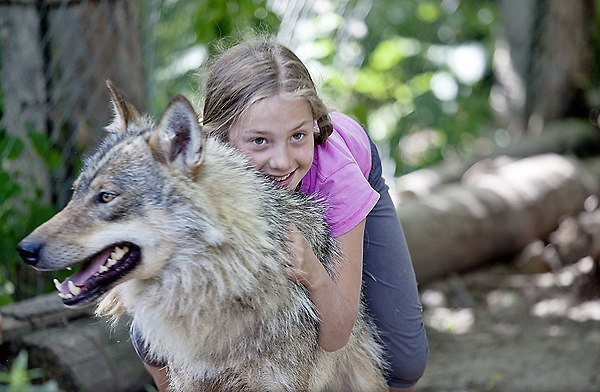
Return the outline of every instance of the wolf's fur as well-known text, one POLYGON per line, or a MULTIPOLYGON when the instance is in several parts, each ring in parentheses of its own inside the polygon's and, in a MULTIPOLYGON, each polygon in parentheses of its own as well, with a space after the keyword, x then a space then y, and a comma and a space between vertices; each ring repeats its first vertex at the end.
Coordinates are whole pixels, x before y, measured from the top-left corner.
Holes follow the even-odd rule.
MULTIPOLYGON (((87 159, 84 169, 75 183, 72 200, 64 209, 21 242, 20 248, 35 249, 34 266, 40 269, 61 269, 97 256, 106 257, 113 245, 126 243, 132 248, 139 247, 139 260, 132 270, 120 272, 117 281, 100 284, 99 291, 78 302, 66 298, 65 303, 75 306, 91 301, 104 293, 96 312, 114 317, 126 312, 135 318, 152 358, 169 363, 172 390, 283 391, 371 391, 387 389, 382 374, 381 353, 371 325, 361 309, 348 344, 336 352, 326 353, 317 346, 318 315, 304 288, 286 277, 287 257, 286 224, 293 222, 310 242, 317 256, 332 275, 341 260, 337 246, 323 221, 321 208, 309 198, 274 185, 250 168, 244 157, 233 149, 203 135, 191 104, 181 96, 174 98, 157 126, 139 114, 109 85, 115 112, 115 121, 107 128, 110 132, 96 153, 87 159), (98 198, 103 191, 111 195, 108 201, 98 198)), ((125 257, 134 260, 137 254, 125 257)))

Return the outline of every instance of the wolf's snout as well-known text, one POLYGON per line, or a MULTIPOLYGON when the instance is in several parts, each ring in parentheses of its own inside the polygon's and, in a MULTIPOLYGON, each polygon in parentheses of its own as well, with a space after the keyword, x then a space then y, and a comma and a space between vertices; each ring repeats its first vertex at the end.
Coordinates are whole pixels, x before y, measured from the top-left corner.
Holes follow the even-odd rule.
POLYGON ((26 241, 22 241, 18 244, 16 249, 23 261, 28 264, 34 266, 39 262, 39 256, 41 248, 41 245, 38 243, 26 241))

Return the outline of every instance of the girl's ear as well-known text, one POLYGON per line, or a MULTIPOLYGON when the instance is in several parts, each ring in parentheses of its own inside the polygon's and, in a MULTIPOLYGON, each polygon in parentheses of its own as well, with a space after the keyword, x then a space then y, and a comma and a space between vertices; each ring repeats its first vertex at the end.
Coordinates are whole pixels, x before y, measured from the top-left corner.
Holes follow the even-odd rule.
POLYGON ((197 115, 189 101, 183 95, 177 95, 171 101, 160 121, 158 125, 150 137, 149 144, 154 155, 161 161, 174 166, 179 170, 191 176, 195 173, 195 169, 201 165, 204 154, 204 136, 199 123, 197 115))

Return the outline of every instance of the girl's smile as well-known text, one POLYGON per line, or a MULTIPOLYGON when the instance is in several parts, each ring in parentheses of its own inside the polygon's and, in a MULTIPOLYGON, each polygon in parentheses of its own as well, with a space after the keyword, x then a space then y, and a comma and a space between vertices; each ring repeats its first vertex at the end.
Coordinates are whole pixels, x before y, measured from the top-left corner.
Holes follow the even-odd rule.
POLYGON ((277 95, 259 100, 253 104, 238 118, 229 131, 229 142, 235 147, 247 154, 253 166, 278 184, 291 189, 295 189, 312 165, 314 153, 314 122, 312 112, 309 104, 304 98, 292 98, 281 95, 277 95))
POLYGON ((293 178, 293 173, 290 173, 287 175, 279 177, 269 176, 273 181, 279 185, 287 187, 293 178))

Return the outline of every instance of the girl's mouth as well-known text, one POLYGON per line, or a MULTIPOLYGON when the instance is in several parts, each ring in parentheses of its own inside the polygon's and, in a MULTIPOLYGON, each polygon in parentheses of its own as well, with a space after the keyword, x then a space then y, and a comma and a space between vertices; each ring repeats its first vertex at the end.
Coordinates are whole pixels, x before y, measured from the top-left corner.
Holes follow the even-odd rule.
POLYGON ((283 176, 278 176, 268 175, 269 180, 270 179, 276 184, 280 186, 288 186, 291 182, 294 177, 293 174, 294 176, 295 171, 293 171, 283 176))
POLYGON ((284 176, 278 177, 271 176, 273 177, 271 177, 274 181, 278 182, 282 182, 288 179, 291 175, 291 173, 288 174, 284 176))

